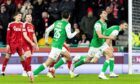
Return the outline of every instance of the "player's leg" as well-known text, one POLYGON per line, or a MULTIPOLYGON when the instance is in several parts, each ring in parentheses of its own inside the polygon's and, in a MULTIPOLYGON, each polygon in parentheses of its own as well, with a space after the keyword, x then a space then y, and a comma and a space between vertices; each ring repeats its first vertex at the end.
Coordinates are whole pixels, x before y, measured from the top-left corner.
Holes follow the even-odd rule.
MULTIPOLYGON (((118 77, 118 75, 114 73, 114 55, 112 55, 112 56, 109 61, 111 62, 109 62, 110 72, 110 77, 114 77, 112 78, 117 77, 118 77)), ((117 31, 113 31, 110 35, 111 36, 117 37, 118 33, 117 31)), ((111 39, 107 39, 106 42, 112 44, 112 40, 111 39)), ((112 48, 112 52, 113 54, 113 50, 112 48)), ((112 47, 112 46, 111 45, 111 47, 112 47)))
POLYGON ((83 57, 83 58, 74 64, 74 68, 75 68, 85 63, 89 63, 93 57, 95 53, 98 49, 96 48, 90 47, 88 51, 88 56, 83 57), (86 57, 86 58, 85 59, 85 57, 86 57))
POLYGON ((16 49, 17 52, 20 58, 20 61, 24 70, 27 71, 26 66, 26 64, 24 54, 22 46, 18 46, 16 49))
POLYGON ((99 59, 99 57, 94 56, 96 57, 92 58, 93 59, 89 62, 93 63, 97 63, 99 59))
POLYGON ((60 52, 62 53, 60 54, 64 54, 62 55, 66 57, 62 57, 54 66, 55 69, 59 69, 58 68, 69 60, 70 60, 69 55, 67 52, 62 52, 64 53, 60 52))
POLYGON ((114 71, 114 57, 110 58, 109 66, 110 68, 110 76, 111 78, 115 78, 119 76, 120 75, 115 74, 114 71))
POLYGON ((27 51, 24 53, 24 56, 26 56, 25 62, 26 64, 26 68, 27 74, 31 81, 33 81, 34 80, 33 73, 31 69, 31 57, 32 53, 31 49, 27 51))
POLYGON ((6 55, 3 62, 2 66, 2 70, 1 75, 5 76, 3 75, 5 75, 5 70, 9 60, 11 56, 11 54, 10 53, 6 53, 6 55))
POLYGON ((62 48, 61 55, 63 56, 54 66, 55 69, 59 68, 59 67, 65 63, 69 64, 68 65, 68 67, 69 69, 72 63, 71 57, 70 56, 70 52, 69 52, 67 47, 66 46, 62 48))
POLYGON ((64 59, 66 59, 69 71, 70 77, 73 78, 80 76, 78 75, 80 74, 76 74, 71 70, 71 66, 72 68, 74 66, 71 59, 70 54, 70 52, 66 50, 64 50, 60 53, 62 54, 64 59))
POLYGON ((102 67, 102 70, 100 74, 99 73, 99 78, 107 80, 105 79, 109 79, 105 76, 105 73, 109 65, 110 59, 112 56, 111 49, 109 47, 104 50, 104 54, 106 59, 102 67))
POLYGON ((5 58, 2 65, 2 72, 1 73, 4 77, 5 73, 5 70, 9 60, 11 56, 12 53, 13 55, 16 51, 16 47, 15 46, 11 46, 10 44, 9 48, 10 47, 7 51, 5 58))
POLYGON ((53 61, 54 63, 54 59, 50 57, 46 60, 47 61, 42 64, 35 70, 34 69, 34 73, 33 71, 34 75, 37 75, 44 70, 45 70, 45 68, 50 66, 53 61))
POLYGON ((61 52, 61 50, 56 48, 52 48, 48 58, 46 61, 47 62, 45 62, 38 67, 34 72, 34 75, 37 75, 47 67, 49 67, 59 56, 61 52))
POLYGON ((77 55, 72 59, 72 63, 74 63, 78 62, 78 61, 86 58, 86 56, 81 56, 77 55))

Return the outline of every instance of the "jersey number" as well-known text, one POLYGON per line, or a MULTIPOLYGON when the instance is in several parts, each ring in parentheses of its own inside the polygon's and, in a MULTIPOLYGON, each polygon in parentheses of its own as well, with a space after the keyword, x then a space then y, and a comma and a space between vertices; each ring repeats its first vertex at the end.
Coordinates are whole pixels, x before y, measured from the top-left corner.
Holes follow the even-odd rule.
POLYGON ((61 34, 60 35, 61 30, 56 28, 55 29, 54 38, 58 38, 56 39, 60 38, 61 34))

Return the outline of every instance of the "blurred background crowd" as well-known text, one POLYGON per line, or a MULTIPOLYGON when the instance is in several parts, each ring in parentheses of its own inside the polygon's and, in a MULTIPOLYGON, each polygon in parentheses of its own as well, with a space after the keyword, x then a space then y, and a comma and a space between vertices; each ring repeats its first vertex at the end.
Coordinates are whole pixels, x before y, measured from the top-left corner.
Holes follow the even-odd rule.
MULTIPOLYGON (((33 23, 35 27, 35 32, 38 40, 38 44, 41 46, 44 46, 45 44, 44 35, 45 29, 55 21, 62 18, 61 17, 60 15, 62 10, 69 10, 71 13, 71 17, 70 22, 72 26, 72 30, 73 32, 75 28, 79 28, 80 30, 80 34, 73 38, 74 39, 67 40, 67 43, 71 45, 70 46, 88 47, 90 43, 93 33, 93 28, 95 21, 99 20, 98 19, 97 14, 99 9, 103 9, 102 8, 106 10, 108 14, 108 18, 107 22, 108 26, 109 27, 113 25, 118 25, 121 20, 125 20, 128 21, 128 0, 0 0, 0 45, 1 47, 5 45, 6 43, 6 32, 8 24, 8 23, 14 20, 13 17, 16 12, 20 12, 23 13, 23 21, 26 14, 31 14, 33 18, 33 23)), ((49 42, 51 42, 53 34, 53 32, 52 31, 49 40, 49 42)), ((115 46, 119 43, 115 43, 114 41, 113 45, 115 46)), ((124 33, 125 32, 121 32, 120 35, 123 35, 124 33)), ((125 42, 124 44, 127 46, 127 45, 125 42)), ((121 44, 123 43, 121 42, 120 42, 121 44)))

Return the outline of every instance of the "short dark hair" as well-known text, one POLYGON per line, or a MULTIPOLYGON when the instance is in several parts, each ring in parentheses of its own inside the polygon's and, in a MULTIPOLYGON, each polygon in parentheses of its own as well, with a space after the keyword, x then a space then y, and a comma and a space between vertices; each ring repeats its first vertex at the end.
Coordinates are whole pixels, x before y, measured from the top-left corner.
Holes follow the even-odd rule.
POLYGON ((98 12, 98 17, 100 17, 100 15, 101 15, 103 11, 106 11, 104 9, 100 9, 98 12))
POLYGON ((20 12, 16 12, 14 16, 18 16, 16 15, 21 14, 22 16, 22 13, 20 12))
POLYGON ((128 23, 124 20, 121 20, 119 24, 120 25, 126 23, 128 23))
POLYGON ((72 14, 67 10, 65 10, 61 13, 61 17, 67 19, 69 16, 70 15, 72 14))
POLYGON ((28 15, 32 15, 30 14, 26 14, 25 17, 28 15))

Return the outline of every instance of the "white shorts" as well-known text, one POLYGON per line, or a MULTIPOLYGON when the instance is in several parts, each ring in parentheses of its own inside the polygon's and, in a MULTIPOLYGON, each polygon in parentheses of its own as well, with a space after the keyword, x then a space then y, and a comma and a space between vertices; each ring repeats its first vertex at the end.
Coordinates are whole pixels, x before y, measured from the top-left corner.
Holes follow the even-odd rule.
POLYGON ((50 55, 49 53, 49 57, 53 59, 53 60, 57 60, 62 50, 57 48, 52 47, 51 50, 50 55))
POLYGON ((92 57, 96 57, 99 58, 103 55, 104 49, 105 51, 108 47, 109 49, 109 45, 105 42, 102 46, 98 48, 90 47, 88 52, 88 56, 92 57))

